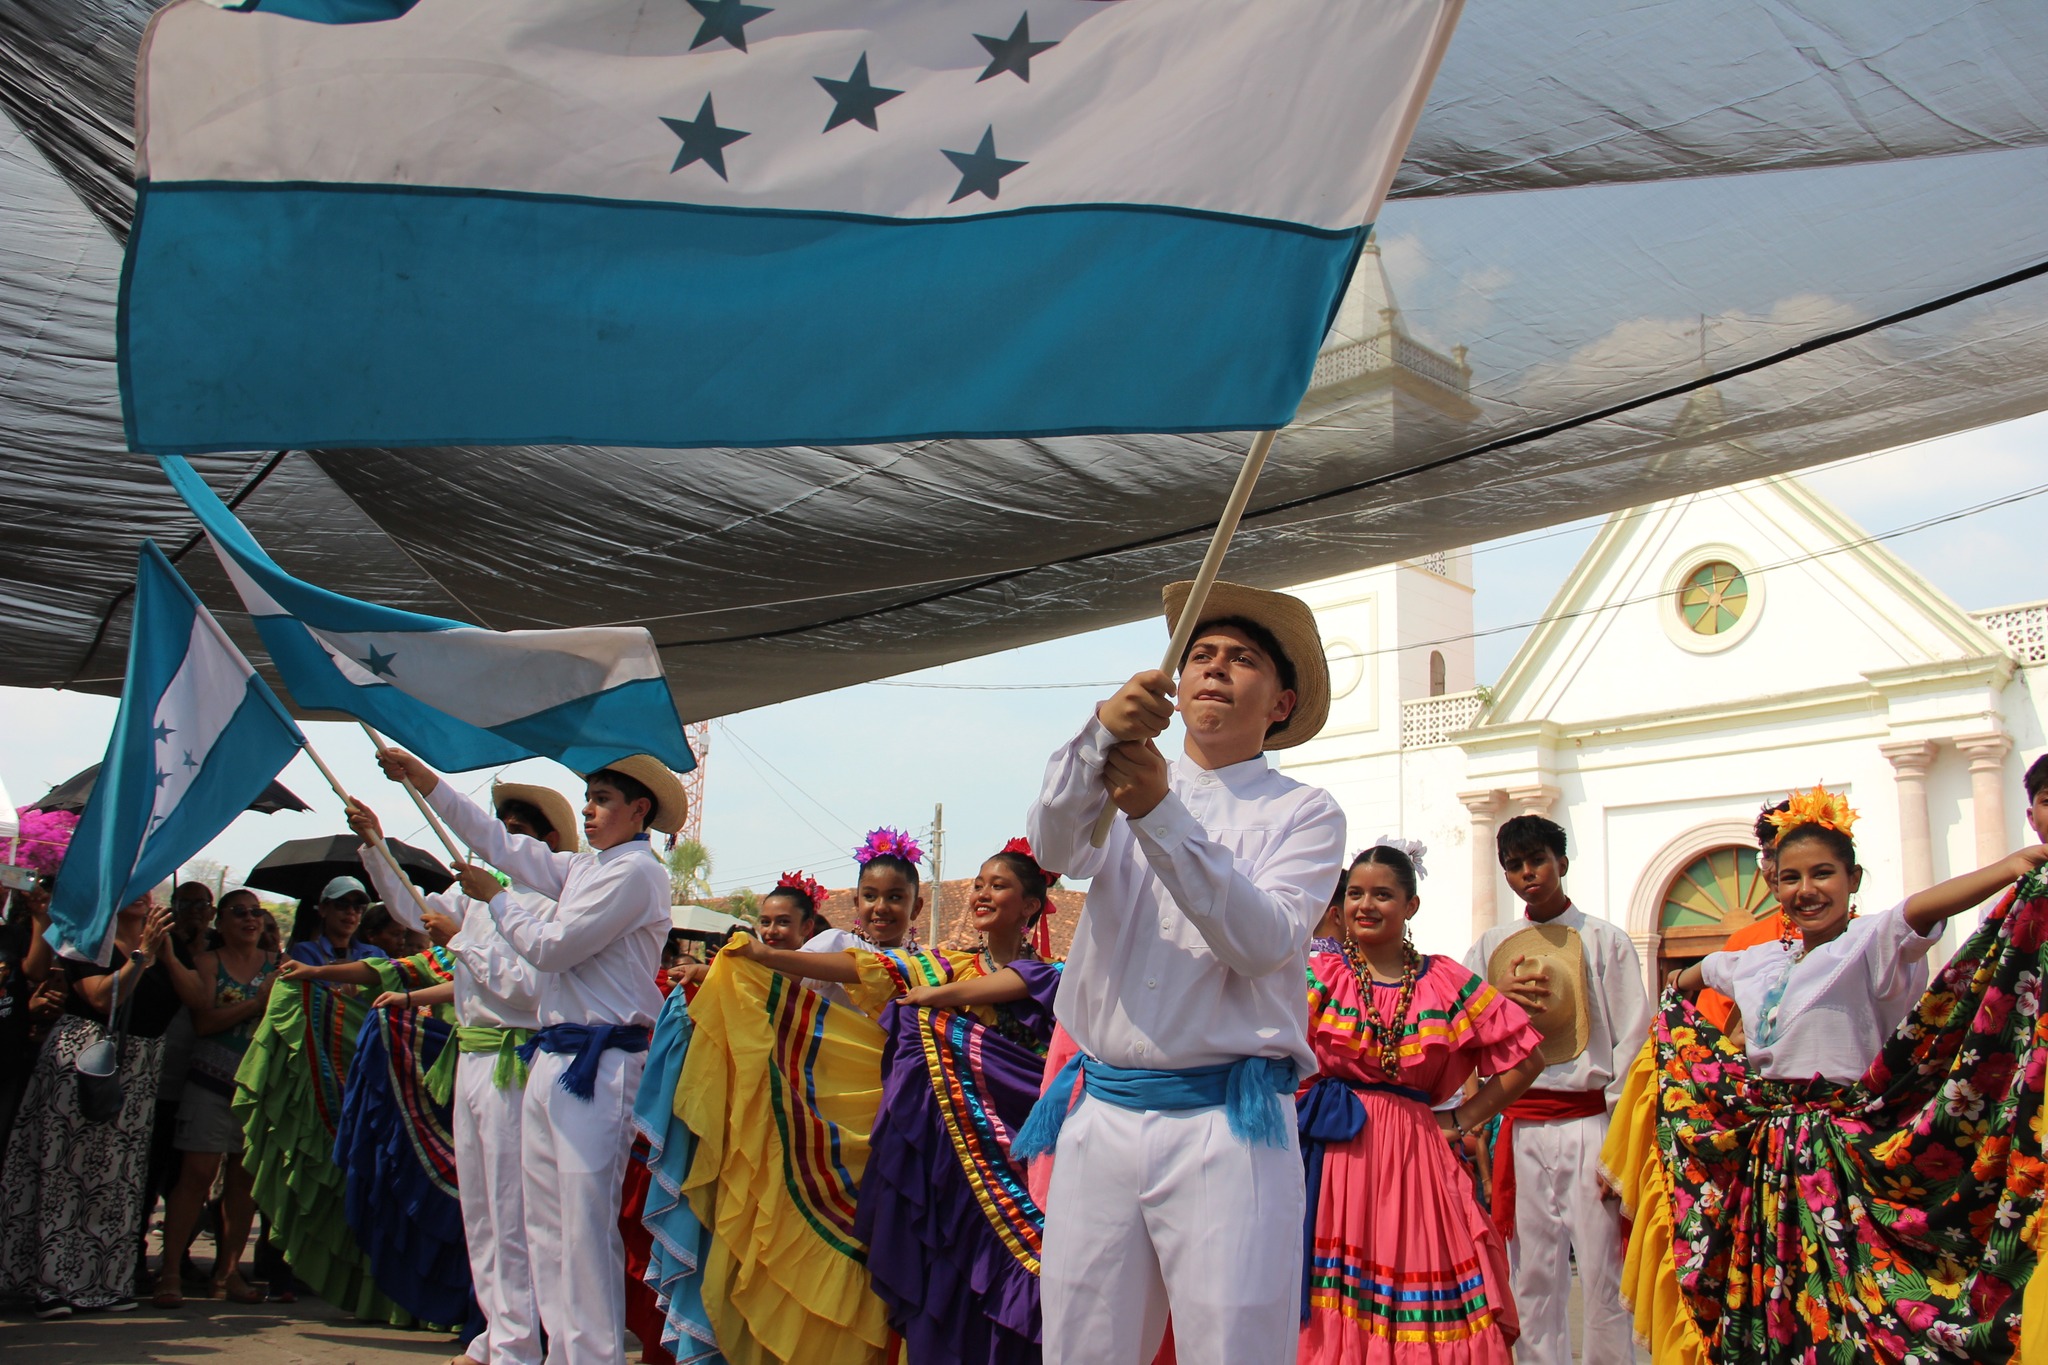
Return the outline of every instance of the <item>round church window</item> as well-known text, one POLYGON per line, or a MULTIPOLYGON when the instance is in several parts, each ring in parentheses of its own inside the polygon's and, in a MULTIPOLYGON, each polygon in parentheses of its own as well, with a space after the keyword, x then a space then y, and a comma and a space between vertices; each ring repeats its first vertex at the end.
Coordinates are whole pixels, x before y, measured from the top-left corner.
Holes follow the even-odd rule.
POLYGON ((1718 636, 1732 630, 1741 619, 1749 604, 1749 590, 1746 575, 1734 565, 1724 560, 1712 560, 1699 566, 1688 575, 1679 591, 1679 611, 1688 629, 1697 635, 1709 637, 1718 636))
POLYGON ((1754 848, 1735 846, 1714 849, 1701 855, 1675 875, 1666 891, 1658 921, 1661 930, 1710 929, 1724 932, 1770 914, 1779 906, 1760 868, 1758 852, 1754 848))

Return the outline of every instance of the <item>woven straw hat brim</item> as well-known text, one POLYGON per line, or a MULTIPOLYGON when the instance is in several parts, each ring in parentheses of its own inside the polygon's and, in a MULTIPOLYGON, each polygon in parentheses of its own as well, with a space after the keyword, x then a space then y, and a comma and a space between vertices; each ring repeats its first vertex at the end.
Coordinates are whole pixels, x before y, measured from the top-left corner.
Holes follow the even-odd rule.
POLYGON ((549 787, 536 784, 512 782, 497 782, 492 787, 492 805, 494 813, 507 800, 524 801, 537 807, 553 826, 558 836, 557 851, 571 854, 581 849, 581 819, 575 804, 565 795, 549 787))
POLYGON ((633 778, 649 789, 655 798, 656 809, 649 823, 651 829, 668 834, 677 833, 683 826, 688 810, 687 795, 681 779, 659 760, 649 755, 634 754, 608 762, 603 767, 633 778))
POLYGON ((1549 924, 1531 924, 1504 939, 1489 958, 1485 977, 1497 989, 1503 989, 1512 979, 1512 964, 1517 955, 1542 968, 1552 993, 1550 1004, 1530 1020, 1544 1039, 1538 1054, 1547 1067, 1569 1062, 1585 1052, 1590 1036, 1590 1015, 1583 943, 1579 934, 1569 927, 1549 924))
MULTIPOLYGON (((1327 723, 1330 705, 1330 682, 1325 652, 1313 612, 1303 601, 1291 595, 1218 580, 1214 583, 1201 614, 1203 623, 1236 616, 1254 622, 1272 634, 1296 672, 1296 704, 1287 721, 1264 742, 1267 750, 1291 747, 1312 739, 1327 723)), ((1170 632, 1178 621, 1193 584, 1190 580, 1167 585, 1162 592, 1165 618, 1170 632)))

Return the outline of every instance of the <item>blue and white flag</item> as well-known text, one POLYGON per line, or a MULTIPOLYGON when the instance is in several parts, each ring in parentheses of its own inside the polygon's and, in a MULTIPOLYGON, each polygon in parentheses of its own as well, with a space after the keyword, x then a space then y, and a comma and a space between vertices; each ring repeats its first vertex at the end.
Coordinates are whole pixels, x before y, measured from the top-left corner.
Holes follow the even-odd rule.
POLYGON ((652 637, 643 627, 602 627, 501 631, 363 602, 298 580, 278 567, 185 460, 159 457, 167 476, 201 523, 293 699, 303 710, 336 710, 366 721, 437 768, 451 772, 501 765, 526 757, 550 757, 583 774, 628 754, 648 753, 680 772, 695 767, 652 637))
POLYGON ((141 51, 136 215, 124 277, 121 370, 130 444, 155 452, 402 444, 833 445, 927 437, 1267 429, 1289 421, 1453 27, 1460 0, 327 0, 176 1, 153 18, 141 51))
POLYGON ((153 542, 143 541, 122 700, 96 784, 76 828, 51 899, 48 939, 61 954, 105 964, 110 956, 115 912, 171 875, 248 807, 292 758, 305 740, 283 706, 153 542))

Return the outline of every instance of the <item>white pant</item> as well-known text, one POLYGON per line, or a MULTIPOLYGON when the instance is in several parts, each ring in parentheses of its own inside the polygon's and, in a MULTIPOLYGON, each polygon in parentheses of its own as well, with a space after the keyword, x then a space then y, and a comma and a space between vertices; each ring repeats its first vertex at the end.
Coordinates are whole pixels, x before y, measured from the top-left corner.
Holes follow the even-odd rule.
POLYGON ((458 1056, 455 1080, 453 1126, 460 1199, 476 1298, 487 1320, 487 1330, 469 1342, 468 1355, 485 1365, 539 1365, 542 1355, 538 1314, 528 1256, 523 1202, 522 1127, 523 1091, 516 1087, 500 1089, 493 1082, 497 1054, 475 1053, 458 1056))
POLYGON ((579 1099, 558 1083, 571 1058, 543 1052, 536 1054, 524 1094, 522 1151, 525 1170, 525 1223, 535 1291, 550 1365, 624 1365, 624 1248, 619 1228, 623 1180, 633 1138, 631 1109, 646 1056, 613 1049, 602 1054, 592 1100, 579 1099))
POLYGON ((1631 1365, 1635 1360, 1631 1318, 1621 1304, 1619 1289, 1624 1252, 1619 1203, 1603 1196, 1598 1163, 1608 1124, 1605 1114, 1550 1122, 1518 1122, 1514 1129, 1514 1166, 1517 1185, 1516 1236, 1508 1242, 1512 1286, 1523 1332, 1514 1350, 1518 1365, 1573 1365, 1567 1310, 1574 1251, 1583 1300, 1582 1365, 1631 1365))
POLYGON ((1048 1199, 1042 1266, 1045 1365, 1150 1365, 1170 1312, 1180 1365, 1277 1365, 1294 1360, 1297 1345, 1304 1203, 1303 1170, 1291 1121, 1285 1148, 1249 1147, 1230 1133, 1221 1107, 1174 1113, 1131 1111, 1087 1097, 1068 1118, 1060 1135, 1048 1199))

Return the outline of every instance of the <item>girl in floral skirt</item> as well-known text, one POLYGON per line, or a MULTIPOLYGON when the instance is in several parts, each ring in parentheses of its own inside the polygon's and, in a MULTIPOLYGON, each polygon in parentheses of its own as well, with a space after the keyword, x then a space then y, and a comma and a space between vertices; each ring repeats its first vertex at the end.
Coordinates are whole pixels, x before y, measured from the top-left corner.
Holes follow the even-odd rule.
POLYGON ((2037 1020, 2048 902, 2041 845, 1911 896, 1883 913, 1858 918, 1852 904, 1861 884, 1846 801, 1816 786, 1779 813, 1774 885, 1788 928, 1783 941, 1711 956, 1670 976, 1660 1012, 1615 1116, 1603 1162, 1635 1223, 1623 1285, 1659 1361, 1885 1362, 2009 1359, 2018 1341, 2020 1293, 2035 1263, 2027 1228, 2042 1206, 2041 1095, 2048 1054, 2037 1020), (1925 994, 1925 960, 1947 920, 2019 881, 1925 994), (1746 1051, 1700 1014, 1690 999, 1705 985, 1731 997, 1746 1029, 1746 1051))

